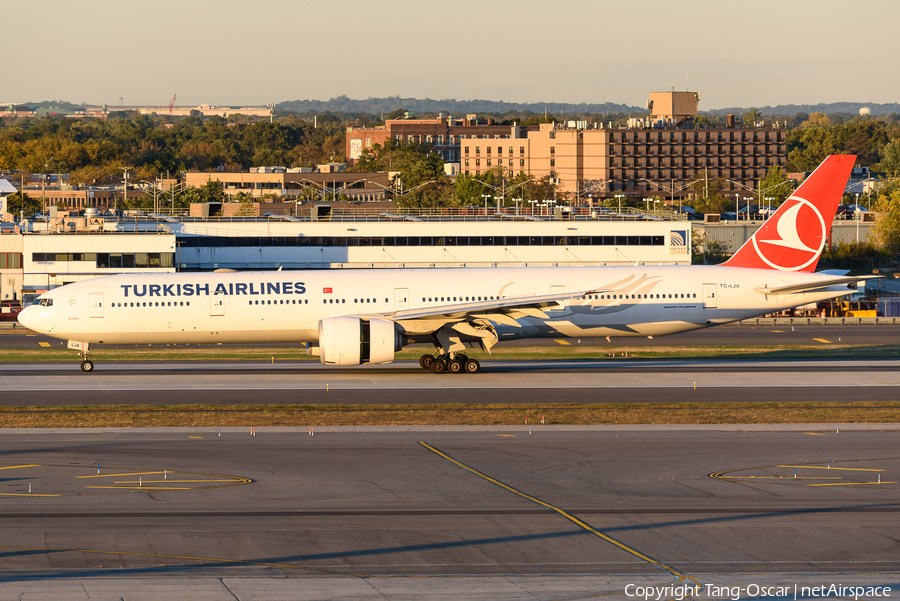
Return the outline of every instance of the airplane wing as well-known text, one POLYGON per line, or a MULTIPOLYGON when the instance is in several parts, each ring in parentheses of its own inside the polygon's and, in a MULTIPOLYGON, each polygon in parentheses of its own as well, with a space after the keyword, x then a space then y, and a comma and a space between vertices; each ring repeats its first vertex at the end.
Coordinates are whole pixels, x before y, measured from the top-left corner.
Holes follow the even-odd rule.
POLYGON ((769 295, 792 294, 816 292, 828 287, 845 284, 849 285, 861 281, 869 279, 876 279, 882 276, 857 276, 855 277, 844 277, 793 284, 771 288, 767 287, 761 287, 755 288, 756 292, 763 294, 769 295))
POLYGON ((509 316, 516 313, 537 317, 548 317, 543 309, 571 299, 583 298, 589 294, 599 294, 613 291, 614 290, 583 290, 579 292, 565 292, 554 294, 538 294, 531 296, 515 296, 486 301, 456 303, 418 309, 408 309, 361 316, 362 317, 375 317, 397 321, 412 319, 443 319, 454 321, 474 317, 484 317, 495 314, 509 316))
MULTIPOLYGON (((449 345, 454 345, 454 341, 450 336, 461 334, 479 339, 483 348, 487 351, 499 340, 493 322, 514 327, 522 327, 515 319, 526 317, 549 318, 544 309, 561 303, 567 300, 583 298, 590 294, 612 292, 612 289, 594 289, 584 291, 539 295, 509 297, 486 301, 455 303, 418 309, 411 309, 364 315, 359 317, 387 319, 397 322, 409 333, 422 334, 436 334, 439 339, 445 339, 449 345), (446 329, 453 330, 454 334, 447 333, 446 329)), ((463 346, 456 339, 454 350, 460 350, 463 346)))

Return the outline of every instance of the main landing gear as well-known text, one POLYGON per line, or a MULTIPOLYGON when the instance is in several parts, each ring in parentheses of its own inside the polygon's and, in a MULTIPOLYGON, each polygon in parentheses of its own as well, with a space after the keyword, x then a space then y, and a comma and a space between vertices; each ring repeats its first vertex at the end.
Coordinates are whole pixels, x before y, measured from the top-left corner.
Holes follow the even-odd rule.
POLYGON ((447 355, 442 355, 436 356, 431 354, 421 355, 419 362, 421 367, 426 370, 430 370, 434 373, 438 374, 447 372, 450 373, 462 373, 475 374, 480 372, 480 364, 476 359, 467 357, 457 353, 451 357, 447 355))

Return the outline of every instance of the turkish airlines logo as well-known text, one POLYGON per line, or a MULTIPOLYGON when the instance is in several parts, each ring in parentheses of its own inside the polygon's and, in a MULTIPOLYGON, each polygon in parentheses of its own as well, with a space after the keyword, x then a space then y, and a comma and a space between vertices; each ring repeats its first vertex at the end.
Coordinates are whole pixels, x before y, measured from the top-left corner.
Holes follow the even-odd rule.
POLYGON ((328 294, 334 293, 333 292, 333 288, 331 287, 324 287, 323 289, 323 293, 328 294))
POLYGON ((827 229, 823 216, 813 204, 805 199, 792 195, 774 216, 751 238, 758 255, 766 264, 775 269, 785 271, 796 271, 804 269, 816 261, 825 245, 827 229))

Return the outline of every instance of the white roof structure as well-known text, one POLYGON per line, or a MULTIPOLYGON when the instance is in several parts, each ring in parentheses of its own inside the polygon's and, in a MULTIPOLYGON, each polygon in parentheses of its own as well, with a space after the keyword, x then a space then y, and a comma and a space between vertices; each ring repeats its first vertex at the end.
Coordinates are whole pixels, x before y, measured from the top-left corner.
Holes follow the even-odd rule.
POLYGON ((13 194, 17 192, 17 190, 8 180, 4 179, 0 179, 0 196, 5 195, 13 194))

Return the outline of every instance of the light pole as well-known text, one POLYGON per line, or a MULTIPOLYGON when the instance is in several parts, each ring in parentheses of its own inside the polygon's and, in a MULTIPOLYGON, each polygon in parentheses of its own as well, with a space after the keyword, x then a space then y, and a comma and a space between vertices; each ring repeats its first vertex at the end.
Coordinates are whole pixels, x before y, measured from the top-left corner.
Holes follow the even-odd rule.
POLYGON ((644 197, 643 200, 645 201, 646 205, 646 212, 649 213, 649 211, 650 213, 649 204, 652 199, 653 198, 648 197, 644 197))
MULTIPOLYGON (((495 192, 501 194, 501 198, 505 200, 505 194, 510 193, 514 190, 528 183, 535 178, 532 176, 518 184, 509 188, 505 188, 505 179, 504 182, 504 186, 500 187, 489 184, 485 182, 477 182, 483 186, 489 188, 495 192)), ((486 198, 492 196, 489 194, 482 194, 481 196, 486 198)), ((485 211, 487 206, 485 202, 485 211)))
POLYGON ((519 215, 520 213, 519 208, 519 204, 522 200, 522 198, 514 198, 512 199, 516 204, 516 215, 519 215))
POLYGON ((480 194, 482 195, 480 196, 484 198, 484 210, 486 216, 487 214, 487 206, 488 200, 493 195, 486 193, 480 194))
POLYGON ((626 196, 622 194, 618 194, 614 196, 616 197, 614 198, 618 199, 618 213, 621 214, 622 206, 621 208, 622 199, 626 196))
POLYGON ((127 206, 127 200, 128 178, 128 173, 131 169, 131 167, 122 167, 119 169, 124 171, 124 175, 123 198, 123 205, 127 206))
POLYGON ((762 190, 761 186, 756 190, 738 181, 727 179, 725 181, 732 183, 745 190, 752 193, 756 193, 760 200, 758 204, 762 205, 762 195, 794 180, 785 180, 762 190))
POLYGON ((674 194, 687 189, 697 183, 704 181, 705 180, 699 179, 685 184, 678 187, 675 186, 674 180, 672 180, 671 187, 645 178, 640 178, 640 181, 644 181, 652 185, 661 190, 670 194, 670 204, 674 206, 674 194))

